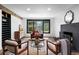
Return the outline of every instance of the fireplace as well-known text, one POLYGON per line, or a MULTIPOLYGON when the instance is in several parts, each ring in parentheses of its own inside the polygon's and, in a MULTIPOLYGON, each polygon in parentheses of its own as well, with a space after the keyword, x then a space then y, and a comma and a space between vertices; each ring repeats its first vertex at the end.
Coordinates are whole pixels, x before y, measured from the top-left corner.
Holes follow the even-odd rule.
POLYGON ((79 23, 74 23, 70 24, 65 24, 61 25, 60 36, 60 38, 68 38, 69 39, 71 43, 71 47, 73 47, 70 49, 77 51, 79 51, 79 23))
POLYGON ((74 40, 73 33, 69 32, 63 32, 63 38, 67 38, 70 42, 70 44, 71 50, 76 50, 74 44, 74 40))

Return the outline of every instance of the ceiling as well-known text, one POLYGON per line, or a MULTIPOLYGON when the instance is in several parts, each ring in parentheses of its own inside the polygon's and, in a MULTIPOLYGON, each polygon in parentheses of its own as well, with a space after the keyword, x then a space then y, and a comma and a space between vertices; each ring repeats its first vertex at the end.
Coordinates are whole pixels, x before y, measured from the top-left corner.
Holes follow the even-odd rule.
POLYGON ((69 9, 74 6, 76 5, 73 4, 3 4, 3 6, 4 6, 11 10, 20 16, 25 18, 30 17, 55 17, 57 14, 67 10, 68 9, 69 9), (28 8, 32 9, 29 11, 27 11, 27 7, 28 8), (50 12, 49 10, 48 12, 48 8, 51 8, 50 12))

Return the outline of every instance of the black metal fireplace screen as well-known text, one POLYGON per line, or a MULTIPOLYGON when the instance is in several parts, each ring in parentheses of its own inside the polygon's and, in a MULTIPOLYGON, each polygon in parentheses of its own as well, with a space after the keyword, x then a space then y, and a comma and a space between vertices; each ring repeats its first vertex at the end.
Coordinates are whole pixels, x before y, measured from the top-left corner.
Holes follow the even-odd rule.
POLYGON ((68 39, 70 41, 71 45, 71 50, 75 50, 74 41, 73 42, 74 39, 73 34, 70 32, 63 32, 63 37, 68 39))

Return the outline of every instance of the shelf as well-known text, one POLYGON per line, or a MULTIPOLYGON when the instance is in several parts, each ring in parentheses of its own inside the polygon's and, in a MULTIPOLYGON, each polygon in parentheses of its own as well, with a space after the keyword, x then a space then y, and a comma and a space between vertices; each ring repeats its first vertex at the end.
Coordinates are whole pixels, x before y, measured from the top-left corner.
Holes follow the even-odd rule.
POLYGON ((2 16, 3 14, 2 19, 2 40, 3 42, 6 38, 7 39, 11 38, 11 15, 3 11, 2 12, 2 16))

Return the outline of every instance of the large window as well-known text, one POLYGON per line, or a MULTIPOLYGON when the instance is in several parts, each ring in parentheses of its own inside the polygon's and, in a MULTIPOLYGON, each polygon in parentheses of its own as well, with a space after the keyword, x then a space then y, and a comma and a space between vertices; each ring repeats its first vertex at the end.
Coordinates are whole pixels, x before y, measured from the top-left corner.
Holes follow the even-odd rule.
POLYGON ((27 33, 30 33, 34 30, 36 30, 40 32, 41 33, 50 33, 50 19, 40 20, 28 19, 27 22, 27 33))

